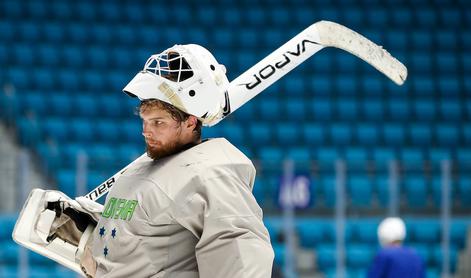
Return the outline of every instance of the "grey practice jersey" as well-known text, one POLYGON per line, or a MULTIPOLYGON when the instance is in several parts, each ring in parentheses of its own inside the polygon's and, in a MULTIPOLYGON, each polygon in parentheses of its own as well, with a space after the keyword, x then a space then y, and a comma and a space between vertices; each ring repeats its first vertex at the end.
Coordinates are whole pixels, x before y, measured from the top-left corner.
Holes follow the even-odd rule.
POLYGON ((129 169, 120 177, 107 196, 103 213, 95 231, 93 243, 93 255, 97 262, 97 277, 158 277, 187 278, 202 277, 207 278, 226 277, 271 277, 272 264, 274 256, 268 233, 262 221, 262 212, 251 192, 255 176, 255 169, 250 160, 226 140, 222 138, 208 140, 178 154, 156 161, 146 158, 129 169))

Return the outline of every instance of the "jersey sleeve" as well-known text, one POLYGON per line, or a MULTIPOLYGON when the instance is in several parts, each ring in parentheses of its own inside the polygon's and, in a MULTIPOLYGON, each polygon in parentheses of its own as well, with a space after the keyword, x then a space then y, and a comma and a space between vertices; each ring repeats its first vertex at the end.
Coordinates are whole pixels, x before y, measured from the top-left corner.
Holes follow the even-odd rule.
POLYGON ((246 175, 233 175, 224 173, 203 179, 200 177, 193 183, 196 187, 196 192, 182 207, 176 221, 191 231, 199 239, 195 249, 200 277, 254 277, 267 278, 271 277, 272 266, 274 255, 268 233, 262 221, 262 212, 251 192, 253 181, 254 173, 246 175))

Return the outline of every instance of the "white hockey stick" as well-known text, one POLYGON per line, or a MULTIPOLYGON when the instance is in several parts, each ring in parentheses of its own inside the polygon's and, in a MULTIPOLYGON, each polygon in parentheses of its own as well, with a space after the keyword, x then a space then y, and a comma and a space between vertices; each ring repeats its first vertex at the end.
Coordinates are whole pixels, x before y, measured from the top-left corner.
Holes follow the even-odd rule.
MULTIPOLYGON (((246 71, 230 83, 226 96, 226 100, 222 117, 213 123, 217 123, 246 103, 300 64, 320 50, 326 47, 335 47, 349 52, 367 62, 399 85, 403 84, 407 77, 407 68, 384 49, 351 29, 336 23, 327 21, 320 21, 313 24, 246 71)), ((145 156, 144 154, 86 195, 90 200, 96 200, 105 195, 122 173, 130 166, 145 156)))

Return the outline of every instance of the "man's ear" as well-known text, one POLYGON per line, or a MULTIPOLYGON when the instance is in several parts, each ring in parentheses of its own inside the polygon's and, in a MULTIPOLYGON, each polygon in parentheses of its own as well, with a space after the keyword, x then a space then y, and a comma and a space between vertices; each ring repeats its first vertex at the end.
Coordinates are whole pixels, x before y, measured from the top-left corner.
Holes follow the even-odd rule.
POLYGON ((190 115, 187 120, 186 123, 188 128, 193 127, 193 128, 196 127, 198 119, 195 116, 191 115, 190 115))

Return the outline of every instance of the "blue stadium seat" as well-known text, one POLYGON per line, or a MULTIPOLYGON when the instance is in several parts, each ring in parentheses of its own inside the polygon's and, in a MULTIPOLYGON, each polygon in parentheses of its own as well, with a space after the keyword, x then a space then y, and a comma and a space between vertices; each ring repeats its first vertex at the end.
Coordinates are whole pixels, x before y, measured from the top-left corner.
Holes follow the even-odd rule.
POLYGON ((457 194, 461 204, 464 207, 470 207, 471 205, 471 178, 469 177, 461 177, 458 181, 458 185, 457 183, 459 193, 457 194))
POLYGON ((425 158, 424 160, 424 154, 422 150, 419 148, 407 147, 400 150, 400 159, 405 171, 411 171, 423 169, 422 168, 425 158))
POLYGON ((1 22, 0 23, 0 39, 5 42, 11 42, 16 36, 15 28, 16 22, 12 21, 3 21, 1 22))
POLYGON ((262 45, 281 45, 288 39, 284 34, 283 32, 276 28, 267 28, 263 34, 261 34, 262 41, 262 45))
POLYGON ((281 243, 280 241, 282 237, 283 231, 283 222, 281 218, 272 216, 268 216, 263 218, 263 221, 269 233, 270 237, 272 243, 281 243))
MULTIPOLYGON (((58 189, 73 199, 76 195, 76 181, 75 183, 76 178, 76 174, 75 170, 66 169, 62 169, 56 172, 56 179, 58 187, 58 189)), ((70 156, 68 159, 72 159, 70 156)), ((72 160, 75 162, 75 159, 72 160)))
POLYGON ((284 244, 272 243, 272 246, 275 254, 274 263, 280 267, 281 267, 284 265, 285 259, 286 246, 284 244))
POLYGON ((374 163, 375 163, 377 169, 379 170, 386 171, 390 162, 390 161, 395 160, 399 157, 398 156, 393 149, 389 148, 384 148, 380 147, 374 149, 372 154, 374 163))
POLYGON ((466 241, 466 237, 470 223, 467 219, 456 219, 456 218, 452 220, 452 221, 450 229, 450 238, 451 244, 459 249, 463 249, 465 247, 466 241))
POLYGON ((48 92, 55 89, 56 85, 56 78, 55 71, 51 69, 45 68, 37 68, 34 75, 32 75, 32 81, 34 88, 44 92, 48 92))
POLYGON ((441 118, 447 121, 459 121, 462 117, 460 103, 456 100, 442 100, 440 103, 440 110, 441 118))
POLYGON ((348 198, 351 202, 352 206, 357 207, 370 207, 372 202, 373 188, 372 184, 366 175, 362 175, 348 176, 347 187, 347 194, 348 198))
POLYGON ((442 76, 438 81, 438 89, 442 96, 452 97, 451 96, 455 97, 459 96, 460 93, 462 89, 459 80, 454 76, 442 76))
POLYGON ((102 69, 108 66, 110 62, 110 52, 108 48, 106 48, 98 46, 93 46, 86 49, 86 58, 88 62, 89 60, 88 67, 93 68, 102 69))
POLYGON ((325 221, 321 220, 307 218, 303 218, 296 221, 296 226, 297 232, 299 236, 300 244, 303 248, 310 248, 315 247, 320 244, 326 241, 326 225, 325 221))
POLYGON ((434 101, 431 99, 417 99, 414 103, 414 107, 415 117, 420 121, 430 121, 434 120, 437 116, 437 110, 434 101))
POLYGON ((32 87, 33 81, 32 76, 25 71, 25 70, 20 67, 16 67, 12 66, 12 67, 8 68, 6 72, 5 73, 5 79, 18 90, 24 90, 28 89, 32 87))
POLYGON ((412 208, 419 208, 427 206, 428 202, 428 186, 424 176, 413 174, 411 174, 405 177, 404 184, 402 189, 405 195, 407 202, 408 206, 412 208))
POLYGON ((306 79, 301 76, 290 76, 289 78, 280 80, 281 81, 283 90, 288 97, 288 101, 292 96, 301 97, 308 94, 308 87, 306 83, 306 79))
MULTIPOLYGON (((59 66, 61 65, 60 52, 59 48, 49 44, 40 44, 37 49, 39 58, 39 63, 41 66, 48 67, 54 67, 59 66)), ((56 71, 55 74, 57 74, 56 71)))
POLYGON ((386 123, 385 125, 384 123, 382 134, 383 132, 383 139, 386 144, 393 146, 400 146, 404 144, 405 140, 405 132, 403 126, 399 124, 386 123))
POLYGON ((286 157, 287 159, 291 159, 294 161, 295 165, 295 169, 298 171, 304 171, 309 172, 310 170, 310 166, 312 158, 311 152, 309 148, 304 146, 298 146, 290 148, 289 148, 286 153, 286 157))
POLYGON ((325 131, 323 127, 319 124, 309 123, 307 123, 303 125, 302 136, 303 139, 305 144, 309 145, 316 146, 325 142, 325 131))
POLYGON ((28 147, 33 147, 37 145, 42 137, 41 131, 39 123, 37 119, 33 117, 21 117, 16 121, 17 129, 17 137, 20 143, 21 144, 28 147))
POLYGON ((2 247, 0 250, 0 263, 1 265, 12 266, 17 264, 18 260, 18 256, 19 250, 21 247, 17 244, 12 241, 5 241, 7 242, 3 242, 2 247))
POLYGON ((434 264, 433 257, 430 244, 420 243, 415 242, 407 243, 409 235, 408 234, 406 238, 406 242, 405 246, 412 249, 412 251, 419 255, 419 257, 421 257, 424 262, 424 263, 428 270, 432 264, 433 265, 434 264))
POLYGON ((123 143, 125 144, 120 144, 116 147, 116 151, 117 159, 119 162, 118 164, 122 165, 123 167, 131 162, 144 153, 144 148, 143 144, 139 145, 140 144, 131 144, 123 143))
POLYGON ((383 119, 385 114, 386 114, 383 102, 381 100, 377 99, 366 99, 361 103, 361 107, 360 110, 363 114, 363 117, 368 121, 377 121, 383 119))
POLYGON ((366 20, 369 26, 379 26, 377 27, 386 26, 388 23, 388 11, 385 9, 381 7, 372 6, 367 9, 365 9, 366 16, 366 20))
POLYGON ((65 29, 61 23, 55 22, 47 22, 43 27, 42 33, 43 37, 43 39, 47 41, 55 44, 57 43, 58 44, 62 43, 65 39, 66 34, 65 33, 65 29))
POLYGON ((450 146, 458 143, 459 139, 459 135, 457 127, 451 124, 438 124, 435 128, 435 136, 438 144, 439 144, 443 146, 450 146))
POLYGON ((439 167, 440 167, 441 162, 444 160, 449 160, 452 158, 450 150, 449 150, 445 148, 433 148, 429 150, 429 160, 432 165, 432 166, 439 167))
POLYGON ((142 144, 144 141, 142 134, 142 126, 141 122, 138 121, 133 119, 129 119, 122 122, 121 134, 120 138, 125 141, 122 143, 129 143, 142 144))
MULTIPOLYGON (((85 60, 86 54, 85 49, 76 45, 64 45, 63 48, 61 56, 62 56, 61 63, 64 66, 74 69, 84 67, 87 61, 85 60)), ((80 32, 76 31, 69 30, 69 33, 74 32, 74 34, 78 34, 80 32)), ((83 35, 87 37, 87 34, 83 35)))
POLYGON ((14 214, 7 214, 4 213, 0 214, 0 224, 2 228, 1 230, 0 228, 0 242, 3 242, 11 240, 11 236, 17 219, 18 215, 14 214))
POLYGON ((398 120, 408 120, 410 116, 410 104, 407 99, 390 99, 387 104, 388 104, 388 108, 389 116, 391 119, 398 120))
MULTIPOLYGON (((444 256, 441 245, 436 245, 430 248, 432 248, 432 255, 435 262, 436 266, 438 266, 438 269, 441 270, 443 259, 444 261, 444 256)), ((455 272, 458 259, 458 251, 455 247, 451 246, 449 250, 449 262, 450 270, 453 274, 455 272)))
POLYGON ((239 120, 243 122, 252 121, 256 119, 256 111, 259 111, 258 107, 255 103, 255 101, 250 101, 246 103, 235 112, 232 116, 239 121, 239 120))
POLYGON ((412 124, 409 128, 411 143, 415 145, 422 146, 422 147, 427 146, 432 142, 432 133, 431 129, 428 125, 422 124, 412 124))
MULTIPOLYGON (((315 76, 309 79, 308 88, 309 92, 315 95, 316 96, 322 96, 326 97, 330 95, 331 94, 333 90, 332 79, 326 76, 315 76)), ((318 99, 316 98, 313 100, 315 101, 318 99)))
POLYGON ((115 167, 116 160, 114 158, 114 148, 112 145, 104 143, 94 143, 94 144, 87 146, 88 159, 88 163, 93 166, 92 169, 97 170, 108 170, 111 168, 115 167))
POLYGON ((284 158, 284 151, 281 149, 277 147, 267 146, 262 146, 258 152, 258 156, 261 160, 263 164, 270 166, 271 165, 275 165, 278 167, 280 167, 284 158))
POLYGON ((410 231, 412 237, 414 242, 432 244, 439 242, 441 235, 440 225, 438 221, 434 219, 414 219, 416 220, 407 221, 410 231))
POLYGON ((39 39, 41 35, 39 26, 33 21, 27 21, 23 22, 19 22, 18 26, 17 27, 19 35, 21 41, 28 41, 35 42, 39 39))
POLYGON ((356 128, 356 139, 358 143, 365 146, 369 146, 374 145, 378 143, 378 130, 376 125, 367 123, 359 123, 356 128))
POLYGON ((347 144, 351 142, 352 140, 352 131, 350 126, 346 124, 342 124, 338 123, 340 124, 333 124, 330 128, 330 134, 332 143, 338 145, 347 144))
POLYGON ((269 185, 266 185, 265 180, 263 177, 257 177, 255 180, 254 186, 252 190, 254 196, 260 206, 265 206, 265 196, 269 194, 266 191, 266 187, 269 185))
POLYGON ((369 157, 367 150, 365 148, 357 147, 350 147, 345 150, 345 159, 349 165, 354 166, 355 170, 358 166, 361 169, 366 168, 369 157))
POLYGON ((113 144, 119 142, 121 139, 120 134, 121 128, 120 123, 114 120, 103 118, 101 119, 100 119, 95 122, 96 126, 95 129, 96 139, 97 139, 104 143, 113 144))
MULTIPOLYGON (((55 73, 57 76, 56 81, 57 89, 68 92, 73 92, 78 91, 81 87, 82 85, 80 77, 74 70, 69 70, 65 68, 55 73)), ((62 64, 63 60, 61 60, 62 64)))
POLYGON ((425 26, 429 28, 436 25, 438 21, 436 11, 430 7, 424 7, 415 11, 415 19, 417 23, 421 26, 425 26))
POLYGON ((132 114, 123 115, 124 109, 122 109, 125 104, 125 99, 121 98, 125 96, 116 95, 100 94, 94 98, 95 100, 99 115, 104 117, 108 117, 114 120, 118 118, 124 116, 128 116, 132 114))
MULTIPOLYGON (((459 69, 459 62, 455 54, 447 52, 441 52, 436 54, 436 66, 442 74, 455 74, 459 69)), ((446 90, 444 92, 442 88, 440 88, 442 93, 445 94, 446 90)), ((440 79, 439 82, 441 81, 440 79)))
POLYGON ((106 87, 106 82, 104 82, 104 77, 103 73, 97 70, 86 70, 88 71, 84 71, 81 77, 81 83, 83 90, 94 92, 97 92, 104 91, 106 87))
POLYGON ((288 98, 286 104, 285 102, 286 119, 296 121, 304 121, 307 117, 308 116, 306 110, 305 101, 301 99, 294 99, 288 98))
POLYGON ((330 165, 333 167, 336 160, 340 158, 341 156, 339 153, 337 148, 324 147, 317 150, 317 152, 316 157, 319 163, 324 164, 330 165))
POLYGON ((48 107, 48 114, 51 115, 65 117, 70 116, 72 112, 72 99, 70 96, 60 93, 53 93, 55 94, 50 94, 46 99, 46 104, 48 107))
POLYGON ((327 269, 335 267, 335 263, 336 253, 335 245, 331 244, 319 244, 319 245, 316 249, 317 264, 320 270, 322 271, 326 271, 327 269))
POLYGON ((329 120, 332 118, 333 112, 332 103, 333 102, 328 99, 315 99, 308 104, 310 109, 310 114, 313 115, 314 119, 317 120, 321 121, 325 120, 329 120))
POLYGON ((233 122, 227 122, 223 124, 221 128, 222 136, 229 140, 231 143, 237 146, 245 144, 244 143, 245 133, 243 128, 240 124, 233 122))
POLYGON ((433 60, 431 56, 427 54, 420 51, 418 51, 411 55, 411 61, 414 71, 421 74, 430 74, 433 68, 433 60))
MULTIPOLYGON (((437 175, 434 175, 432 179, 431 187, 432 191, 432 195, 434 203, 435 206, 440 207, 441 207, 443 194, 442 185, 442 177, 437 175)), ((451 203, 456 198, 455 189, 456 186, 452 180, 450 180, 448 184, 449 186, 449 190, 448 190, 451 203)))
POLYGON ((381 80, 382 79, 374 78, 369 76, 365 76, 367 77, 361 79, 361 93, 366 95, 373 96, 377 96, 381 95, 384 91, 385 89, 381 80))
POLYGON ((471 54, 469 53, 463 53, 461 57, 461 65, 465 73, 471 73, 471 54))
MULTIPOLYGON (((435 33, 434 31, 436 44, 439 49, 439 50, 450 51, 449 53, 452 54, 454 50, 455 52, 459 45, 458 39, 456 33, 456 31, 452 29, 443 29, 441 30, 437 30, 435 33)), ((446 20, 447 23, 452 21, 454 19, 452 18, 446 20)), ((439 60, 440 56, 440 55, 436 56, 439 60)), ((459 20, 457 16, 454 20, 458 19, 459 20)))
POLYGON ((358 116, 358 107, 357 102, 353 99, 340 99, 336 101, 337 109, 337 115, 339 119, 344 120, 349 120, 356 119, 358 116))
POLYGON ((292 124, 292 123, 286 122, 288 123, 281 123, 276 125, 275 129, 275 133, 277 141, 279 145, 288 146, 295 144, 299 142, 300 142, 300 131, 298 127, 298 126, 292 124))
MULTIPOLYGON (((329 175, 325 175, 321 178, 320 187, 320 191, 322 195, 320 196, 323 196, 324 206, 329 207, 331 208, 335 206, 336 200, 336 180, 334 176, 329 175)), ((333 164, 332 167, 334 166, 333 164)))
POLYGON ((337 94, 345 96, 354 96, 357 94, 358 90, 358 81, 355 77, 347 75, 341 75, 343 76, 338 76, 335 80, 334 84, 334 88, 336 89, 337 94))
MULTIPOLYGON (((49 8, 51 15, 52 18, 59 19, 59 20, 70 19, 72 14, 73 6, 63 2, 52 2, 49 8)), ((102 13, 103 16, 107 13, 102 13)))
POLYGON ((21 102, 20 100, 19 105, 20 112, 21 110, 23 114, 29 113, 33 113, 38 116, 43 116, 48 113, 46 112, 49 108, 46 103, 44 95, 38 92, 32 91, 34 92, 28 93, 25 92, 21 97, 21 102))
POLYGON ((346 259, 347 267, 367 269, 369 266, 373 258, 375 252, 374 248, 370 245, 366 244, 351 244, 346 246, 346 259))
POLYGON ((53 118, 49 118, 45 119, 41 122, 42 128, 42 133, 43 135, 55 140, 57 142, 65 142, 69 139, 68 124, 64 119, 55 117, 53 118))
POLYGON ((93 117, 99 115, 96 99, 91 95, 79 94, 70 99, 72 100, 74 109, 73 110, 75 115, 81 117, 88 117, 86 118, 93 117))
MULTIPOLYGON (((339 52, 334 58, 335 65, 338 70, 339 74, 349 75, 352 73, 356 72, 360 64, 358 61, 358 58, 345 52, 339 52)), ((350 83, 354 87, 348 89, 347 91, 343 90, 337 92, 341 95, 352 95, 358 92, 358 83, 355 78, 351 78, 346 84, 338 84, 336 89, 341 89, 341 87, 350 83)), ((338 78, 343 79, 344 77, 343 75, 338 78)))
POLYGON ((71 140, 83 143, 90 143, 96 138, 94 128, 94 124, 92 124, 92 122, 87 119, 83 118, 72 118, 69 123, 70 133, 70 138, 71 140))
POLYGON ((416 79, 410 80, 412 81, 412 85, 414 89, 414 93, 417 95, 424 96, 433 96, 435 91, 436 91, 434 83, 434 81, 432 78, 420 75, 415 78, 416 79))
POLYGON ((352 236, 348 241, 354 243, 368 244, 371 246, 376 246, 378 242, 377 233, 377 229, 379 224, 379 220, 373 219, 363 219, 365 220, 353 219, 349 224, 352 230, 352 236))
POLYGON ((461 127, 461 133, 463 137, 463 142, 466 144, 471 144, 471 124, 463 124, 461 127))
POLYGON ((262 119, 269 122, 272 121, 276 121, 282 117, 281 110, 282 112, 282 106, 279 100, 275 98, 269 98, 259 103, 259 112, 262 119))
POLYGON ((249 139, 252 145, 255 146, 260 146, 265 145, 271 143, 273 139, 272 136, 272 129, 268 124, 261 122, 255 122, 249 125, 249 139))

